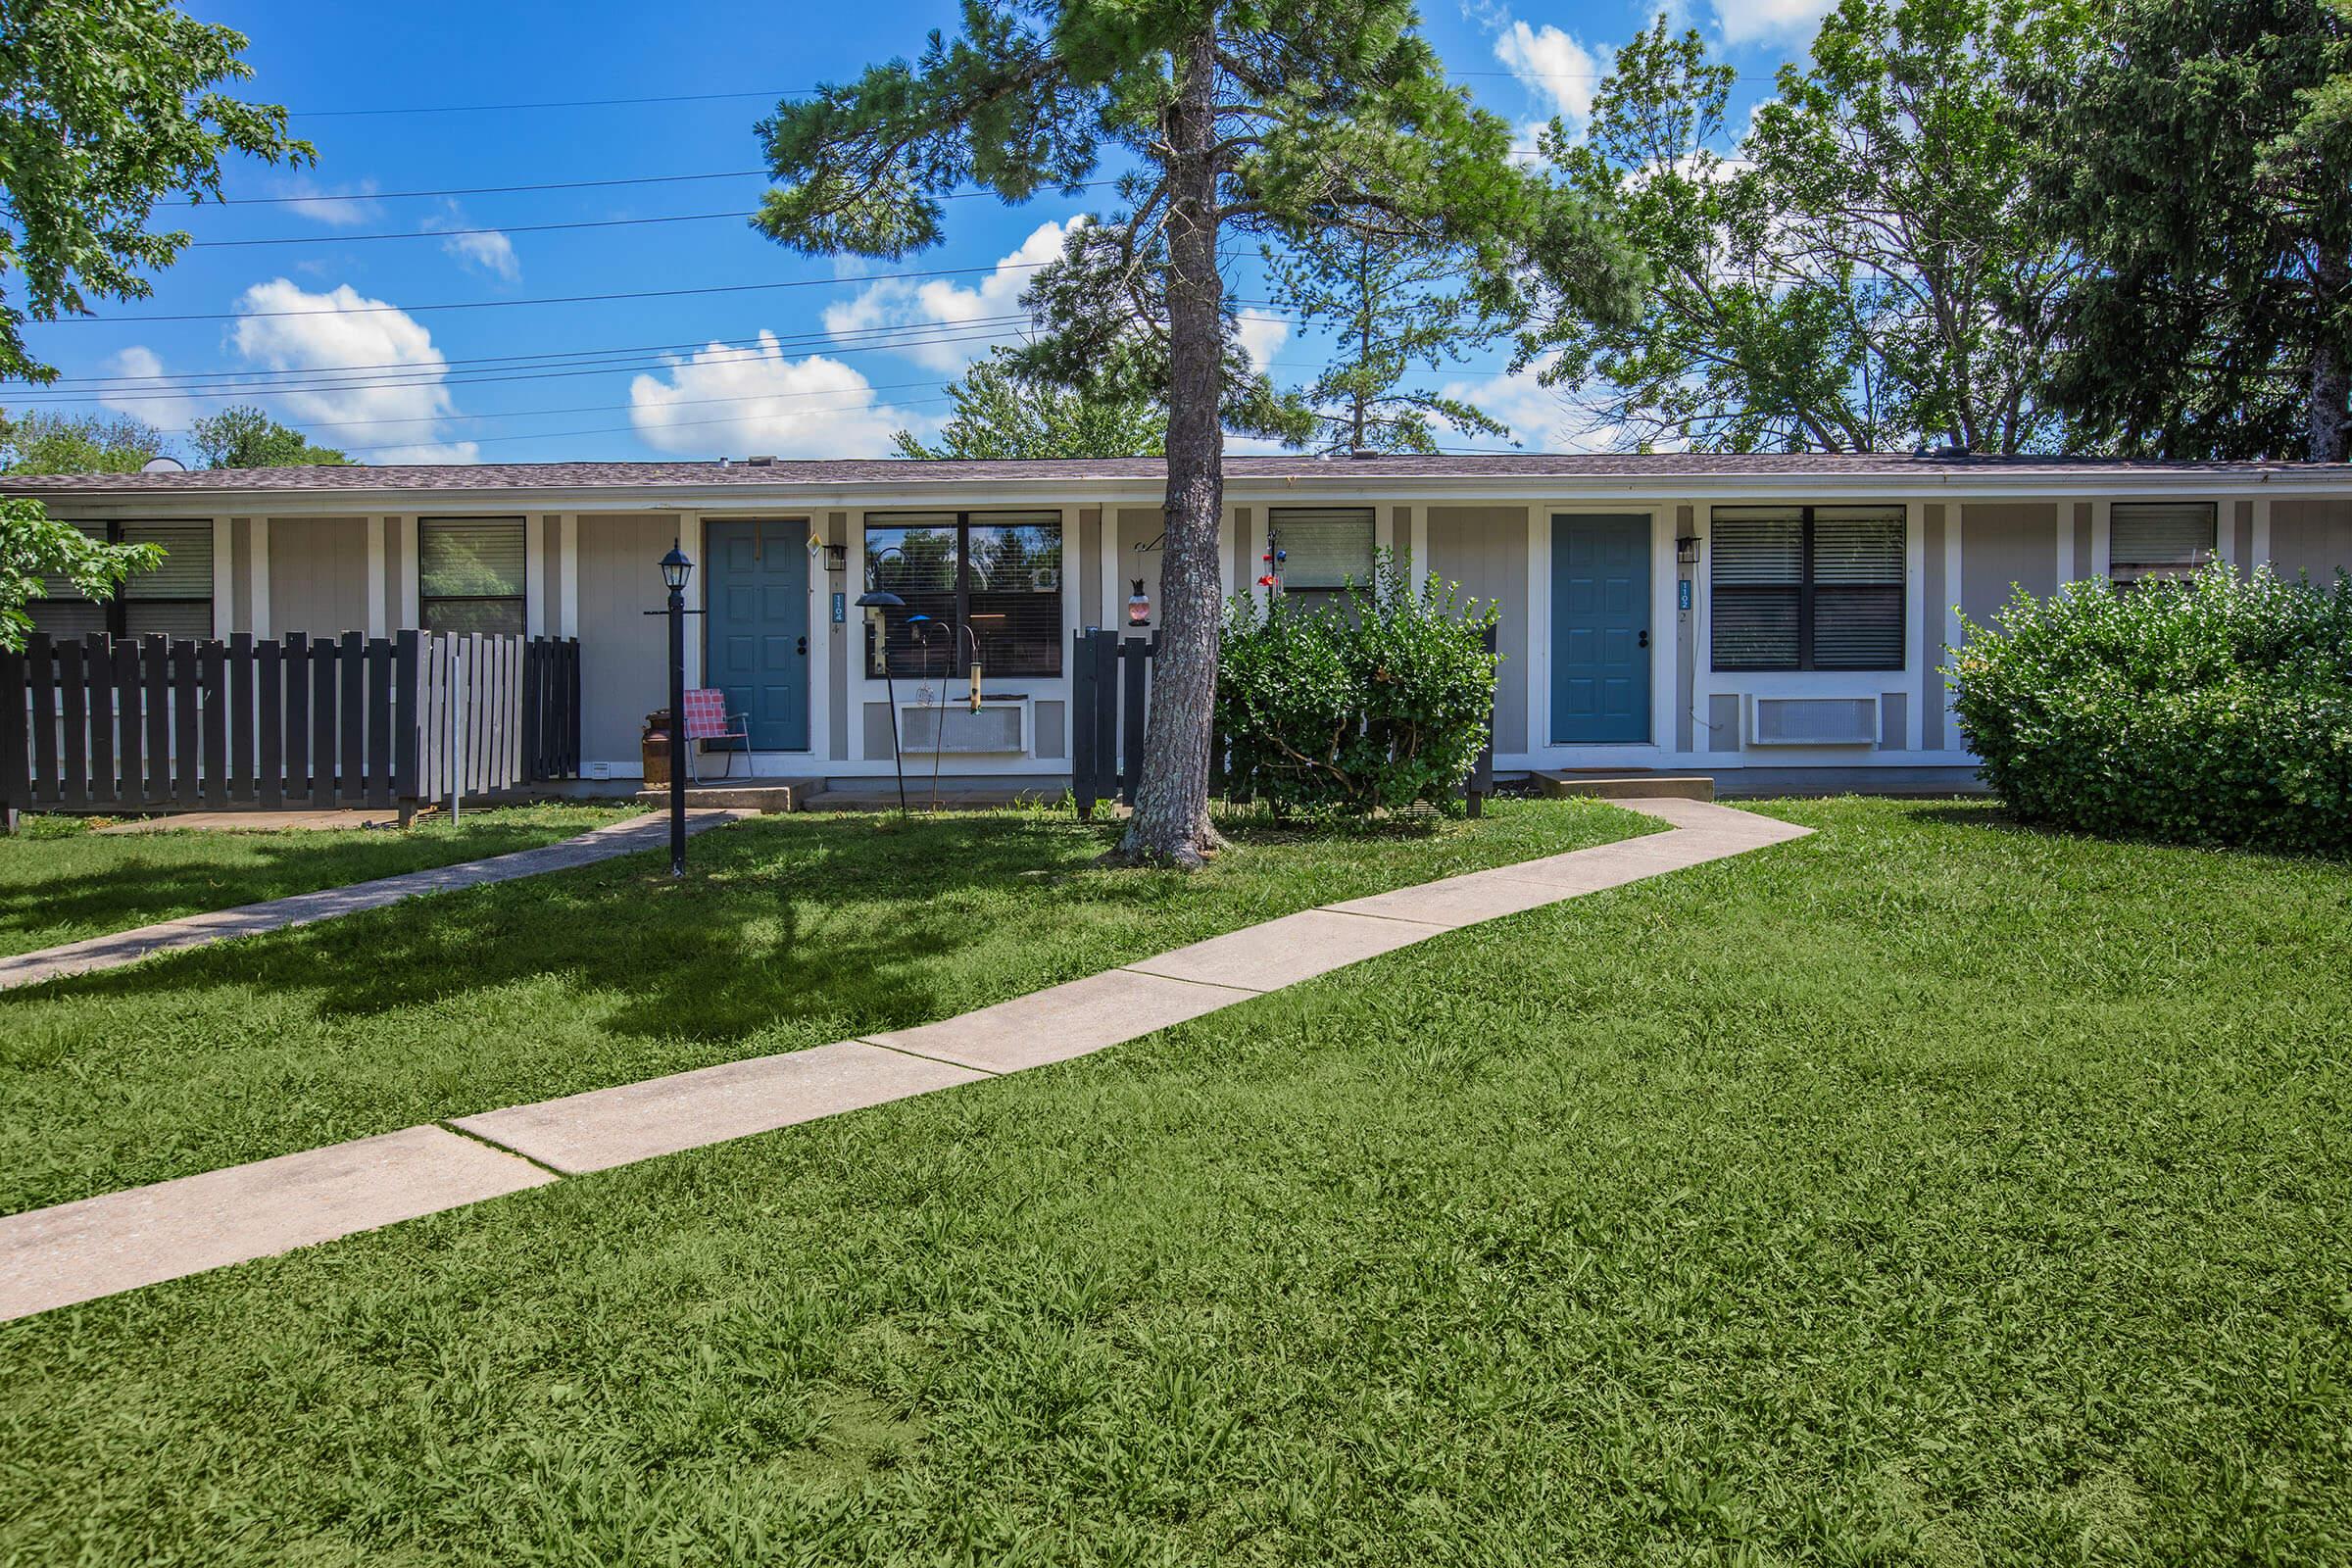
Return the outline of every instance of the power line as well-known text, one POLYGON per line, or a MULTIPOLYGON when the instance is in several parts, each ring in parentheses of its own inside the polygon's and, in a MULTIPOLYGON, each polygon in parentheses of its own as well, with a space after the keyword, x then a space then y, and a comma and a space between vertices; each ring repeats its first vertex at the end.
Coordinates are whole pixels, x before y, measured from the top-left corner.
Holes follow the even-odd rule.
POLYGON ((812 97, 814 89, 782 89, 610 98, 454 105, 408 106, 327 110, 290 110, 290 118, 348 118, 468 113, 480 113, 671 104, 752 98, 812 97))
POLYGON ((84 324, 139 324, 164 322, 240 320, 292 317, 461 311, 755 292, 818 287, 842 287, 877 281, 920 280, 1036 269, 1052 264, 1007 262, 989 266, 873 274, 857 277, 809 279, 732 285, 711 285, 661 290, 642 290, 521 299, 435 303, 410 306, 376 305, 348 310, 241 312, 62 317, 46 325, 84 324))
POLYGON ((216 200, 192 200, 163 205, 197 208, 321 204, 336 202, 356 203, 401 199, 570 190, 647 184, 671 183, 770 175, 770 171, 761 169, 702 173, 655 175, 423 190, 330 192, 270 197, 238 197, 216 200))
POLYGON ((368 241, 436 239, 498 234, 529 233, 751 218, 756 212, 729 212, 555 222, 444 229, 423 229, 353 234, 279 236, 225 240, 193 241, 187 248, 235 248, 285 245, 329 245, 368 241))

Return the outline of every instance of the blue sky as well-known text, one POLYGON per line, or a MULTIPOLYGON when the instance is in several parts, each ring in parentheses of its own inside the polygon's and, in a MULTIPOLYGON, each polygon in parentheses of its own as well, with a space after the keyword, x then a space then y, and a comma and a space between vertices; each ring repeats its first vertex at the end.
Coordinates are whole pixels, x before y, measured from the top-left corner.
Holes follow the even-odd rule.
MULTIPOLYGON (((316 0, 193 0, 192 12, 249 34, 253 96, 289 105, 319 162, 300 174, 241 163, 227 173, 231 205, 172 214, 197 240, 145 303, 105 311, 110 319, 33 327, 32 345, 74 380, 54 394, 0 387, 0 404, 118 409, 172 431, 228 402, 251 401, 367 462, 878 455, 894 430, 942 417, 945 383, 993 340, 1008 339, 1027 262, 1047 258, 1084 200, 1050 196, 1013 209, 985 196, 951 202, 946 244, 902 264, 864 266, 796 257, 743 223, 763 185, 753 127, 782 91, 854 76, 866 63, 918 51, 927 28, 955 26, 954 5, 529 4, 317 5, 316 0), (256 396, 251 375, 306 376, 303 390, 256 396), (528 191, 479 188, 652 177, 656 182, 528 191), (893 282, 873 273, 968 269, 957 276, 893 282), (563 304, 514 302, 683 290, 704 291, 563 304), (615 98, 673 100, 520 109, 514 105, 615 98)), ((1524 125, 1580 110, 1612 46, 1654 14, 1652 4, 1438 4, 1425 8, 1428 35, 1484 104, 1524 125)), ((1715 37, 1742 72, 1741 103, 1765 90, 1777 63, 1802 51, 1826 0, 1683 0, 1681 15, 1715 37)), ((1434 377, 1492 405, 1533 450, 1592 440, 1556 399, 1491 357, 1434 377)), ((1318 345, 1268 319, 1250 326, 1250 344, 1285 380, 1313 375, 1318 345)), ((1253 258, 1239 254, 1228 272, 1247 289, 1253 258)))

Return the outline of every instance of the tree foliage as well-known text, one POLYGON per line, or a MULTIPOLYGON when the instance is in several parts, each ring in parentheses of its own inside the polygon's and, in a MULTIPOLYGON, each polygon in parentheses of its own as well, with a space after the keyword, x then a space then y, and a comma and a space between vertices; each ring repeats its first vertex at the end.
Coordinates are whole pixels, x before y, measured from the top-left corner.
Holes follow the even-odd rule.
POLYGON ((1568 186, 1610 213, 1641 245, 1657 285, 1632 325, 1565 318, 1524 339, 1523 354, 1634 443, 1743 450, 1884 451, 1952 436, 1979 450, 2012 453, 2055 445, 2060 423, 2040 396, 2056 342, 2054 307, 2076 265, 2036 213, 2026 184, 2037 142, 2020 101, 2028 77, 2079 53, 2082 11, 2072 0, 1844 0, 1824 19, 1808 66, 1788 65, 1730 157, 1723 152, 1733 73, 1695 31, 1674 32, 1663 18, 1623 49, 1595 97, 1588 136, 1573 141, 1556 122, 1544 140, 1568 186))
POLYGON ((1023 368, 1084 392, 1106 385, 1160 401, 1168 412, 1162 636, 1141 793, 1124 849, 1134 857, 1195 865, 1215 841, 1207 816, 1208 750, 1221 605, 1217 558, 1224 426, 1296 437, 1306 412, 1241 364, 1219 252, 1230 237, 1282 247, 1326 234, 1424 245, 1454 258, 1482 306, 1510 313, 1623 309, 1639 273, 1574 194, 1532 177, 1509 158, 1510 127, 1449 85, 1406 0, 964 0, 957 36, 932 35, 920 58, 871 67, 859 80, 783 104, 759 129, 777 180, 756 221, 772 238, 804 251, 902 258, 942 238, 942 197, 968 181, 1017 203, 1050 189, 1075 195, 1110 158, 1118 163, 1116 211, 1073 229, 1064 257, 1042 271, 1029 296, 1042 335, 1019 354, 1023 368))
POLYGON ((258 407, 239 405, 194 420, 190 428, 191 443, 208 467, 216 469, 317 466, 351 466, 351 459, 342 451, 313 445, 302 432, 273 420, 258 407))
POLYGON ((1228 608, 1226 654, 1216 697, 1218 727, 1231 744, 1235 787, 1286 815, 1361 818, 1427 801, 1448 808, 1488 740, 1499 659, 1484 641, 1500 614, 1496 605, 1461 602, 1454 586, 1431 578, 1416 592, 1401 563, 1385 550, 1377 555, 1372 582, 1350 585, 1345 604, 1308 609, 1287 596, 1236 596, 1228 608))
POLYGON ((949 388, 955 411, 934 443, 924 443, 908 430, 898 431, 894 443, 900 456, 921 460, 1037 459, 1102 458, 1161 454, 1165 432, 1165 412, 1146 398, 1107 389, 1094 396, 1070 392, 1023 371, 1006 351, 999 349, 949 388))
POLYGON ((2038 173, 2039 195, 2092 270, 2064 303, 2063 325, 2072 348, 2059 368, 2056 390, 2083 445, 2135 457, 2342 459, 2352 379, 2352 12, 2328 0, 2125 0, 2105 18, 2103 45, 2081 72, 2052 73, 2040 88, 2054 130, 2038 173))
POLYGON ((153 569, 164 558, 160 545, 114 545, 90 537, 69 522, 49 517, 40 503, 24 498, 0 498, 0 648, 22 650, 32 623, 25 608, 30 599, 44 595, 46 576, 62 577, 91 600, 109 599, 132 571, 153 569))
POLYGON ((1318 377, 1298 394, 1315 420, 1310 444, 1327 454, 1361 450, 1427 453, 1438 452, 1440 430, 1508 439, 1510 427, 1467 400, 1405 384, 1413 373, 1456 364, 1499 335, 1506 324, 1486 319, 1466 289, 1450 257, 1430 248, 1347 232, 1336 236, 1314 235, 1268 259, 1271 297, 1306 325, 1325 327, 1334 334, 1333 350, 1318 377))
POLYGON ((180 230, 149 231, 149 220, 165 195, 220 199, 220 157, 232 151, 272 162, 310 160, 310 145, 287 137, 284 109, 242 102, 217 89, 250 76, 241 33, 189 20, 165 0, 110 0, 104 4, 0 0, 0 376, 48 382, 56 369, 33 359, 22 337, 24 322, 87 312, 89 299, 136 300, 152 292, 145 272, 171 265, 190 237, 180 230))
POLYGON ((116 415, 66 415, 37 410, 13 417, 0 411, 0 472, 28 474, 120 473, 136 472, 150 461, 169 452, 170 441, 163 431, 132 416, 116 415))

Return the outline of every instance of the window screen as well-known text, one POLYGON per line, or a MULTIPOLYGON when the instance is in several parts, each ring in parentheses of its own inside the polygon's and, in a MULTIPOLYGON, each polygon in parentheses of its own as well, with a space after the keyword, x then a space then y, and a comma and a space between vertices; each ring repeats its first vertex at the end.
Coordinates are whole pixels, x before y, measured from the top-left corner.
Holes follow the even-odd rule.
POLYGON ((2151 578, 2177 578, 2188 576, 2214 557, 2217 540, 2217 511, 2214 503, 2114 503, 2110 514, 2111 580, 2124 586, 2151 578))
POLYGON ((964 668, 976 658, 988 676, 1054 676, 1062 671, 1062 547, 1059 513, 873 514, 864 532, 866 575, 872 586, 898 594, 906 606, 878 611, 879 630, 868 632, 867 668, 873 675, 938 675, 964 668))
POLYGON ((1714 670, 1872 670, 1903 668, 1905 528, 1903 512, 1886 508, 1790 507, 1717 509, 1711 517, 1711 652, 1714 670))
POLYGON ((419 521, 419 607, 424 630, 445 632, 521 633, 525 630, 526 528, 521 517, 424 518, 419 521))
POLYGON ((1349 582, 1365 588, 1371 583, 1374 565, 1375 536, 1374 511, 1368 508, 1337 508, 1333 509, 1274 509, 1267 521, 1273 545, 1285 554, 1278 569, 1284 593, 1313 602, 1337 602, 1349 582))
POLYGON ((89 537, 122 544, 152 544, 161 547, 165 556, 155 570, 132 574, 112 601, 96 602, 83 598, 64 575, 45 575, 41 596, 27 606, 36 629, 55 637, 78 637, 93 631, 122 636, 165 635, 176 639, 210 639, 214 634, 214 533, 210 521, 125 522, 76 524, 89 537))

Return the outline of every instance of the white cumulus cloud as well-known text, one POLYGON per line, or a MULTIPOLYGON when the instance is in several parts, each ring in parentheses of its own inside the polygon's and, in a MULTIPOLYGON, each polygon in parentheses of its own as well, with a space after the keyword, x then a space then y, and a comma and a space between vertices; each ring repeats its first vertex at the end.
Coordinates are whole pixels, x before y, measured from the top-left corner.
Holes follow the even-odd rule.
POLYGON ((173 391, 170 382, 155 379, 169 374, 160 356, 144 345, 132 345, 112 356, 107 363, 108 375, 133 379, 120 380, 98 398, 105 407, 167 430, 184 429, 191 420, 215 411, 210 402, 173 391))
POLYGON ((297 216, 334 227, 353 227, 376 218, 381 208, 371 198, 377 186, 372 178, 329 190, 305 176, 296 176, 276 182, 280 195, 297 199, 284 204, 297 216))
POLYGON ((1273 359, 1290 335, 1290 324, 1283 318, 1244 309, 1237 315, 1237 341, 1252 367, 1261 372, 1267 370, 1273 359))
POLYGON ((823 318, 826 330, 839 340, 879 327, 934 326, 944 329, 939 336, 964 340, 908 342, 899 351, 927 368, 953 375, 995 345, 1019 339, 1018 323, 993 319, 1020 314, 1020 300, 1039 266, 1060 258, 1066 236, 1082 218, 1067 225, 1054 220, 1040 225, 1010 254, 998 261, 993 271, 970 287, 949 279, 914 280, 889 279, 873 282, 850 299, 827 306, 823 318))
POLYGON ((369 449, 364 457, 374 464, 476 462, 479 452, 473 441, 443 441, 441 424, 458 413, 446 383, 448 364, 425 327, 406 313, 345 285, 315 294, 282 277, 247 289, 229 338, 238 355, 253 368, 273 371, 330 371, 353 366, 370 368, 324 379, 336 382, 262 398, 274 414, 329 446, 369 449))
POLYGON ((463 265, 512 282, 519 279, 519 261, 508 235, 494 228, 479 227, 468 223, 455 202, 446 202, 443 213, 425 220, 422 226, 426 231, 454 230, 442 240, 441 250, 463 265))
POLYGON ((884 405, 861 372, 838 360, 815 354, 797 360, 787 357, 773 332, 762 330, 756 348, 732 348, 713 343, 684 359, 670 359, 664 375, 639 374, 630 385, 630 416, 638 436, 660 451, 687 454, 773 455, 794 458, 873 457, 889 453, 893 434, 902 427, 927 433, 937 421, 884 405))
MULTIPOLYGON (((1501 371, 1481 377, 1463 377, 1443 385, 1442 395, 1481 408, 1508 425, 1519 448, 1533 452, 1592 452, 1613 450, 1618 443, 1618 431, 1603 425, 1557 389, 1542 384, 1539 378, 1542 362, 1517 372, 1501 371)), ((1469 444, 1497 450, 1509 445, 1490 438, 1475 438, 1469 444)))
POLYGON ((1594 93, 1604 70, 1602 62, 1571 35, 1551 24, 1533 28, 1524 21, 1510 21, 1496 36, 1493 52, 1538 102, 1575 125, 1589 118, 1594 93))
POLYGON ((1724 42, 1732 46, 1806 36, 1830 7, 1833 0, 1711 0, 1724 42))

